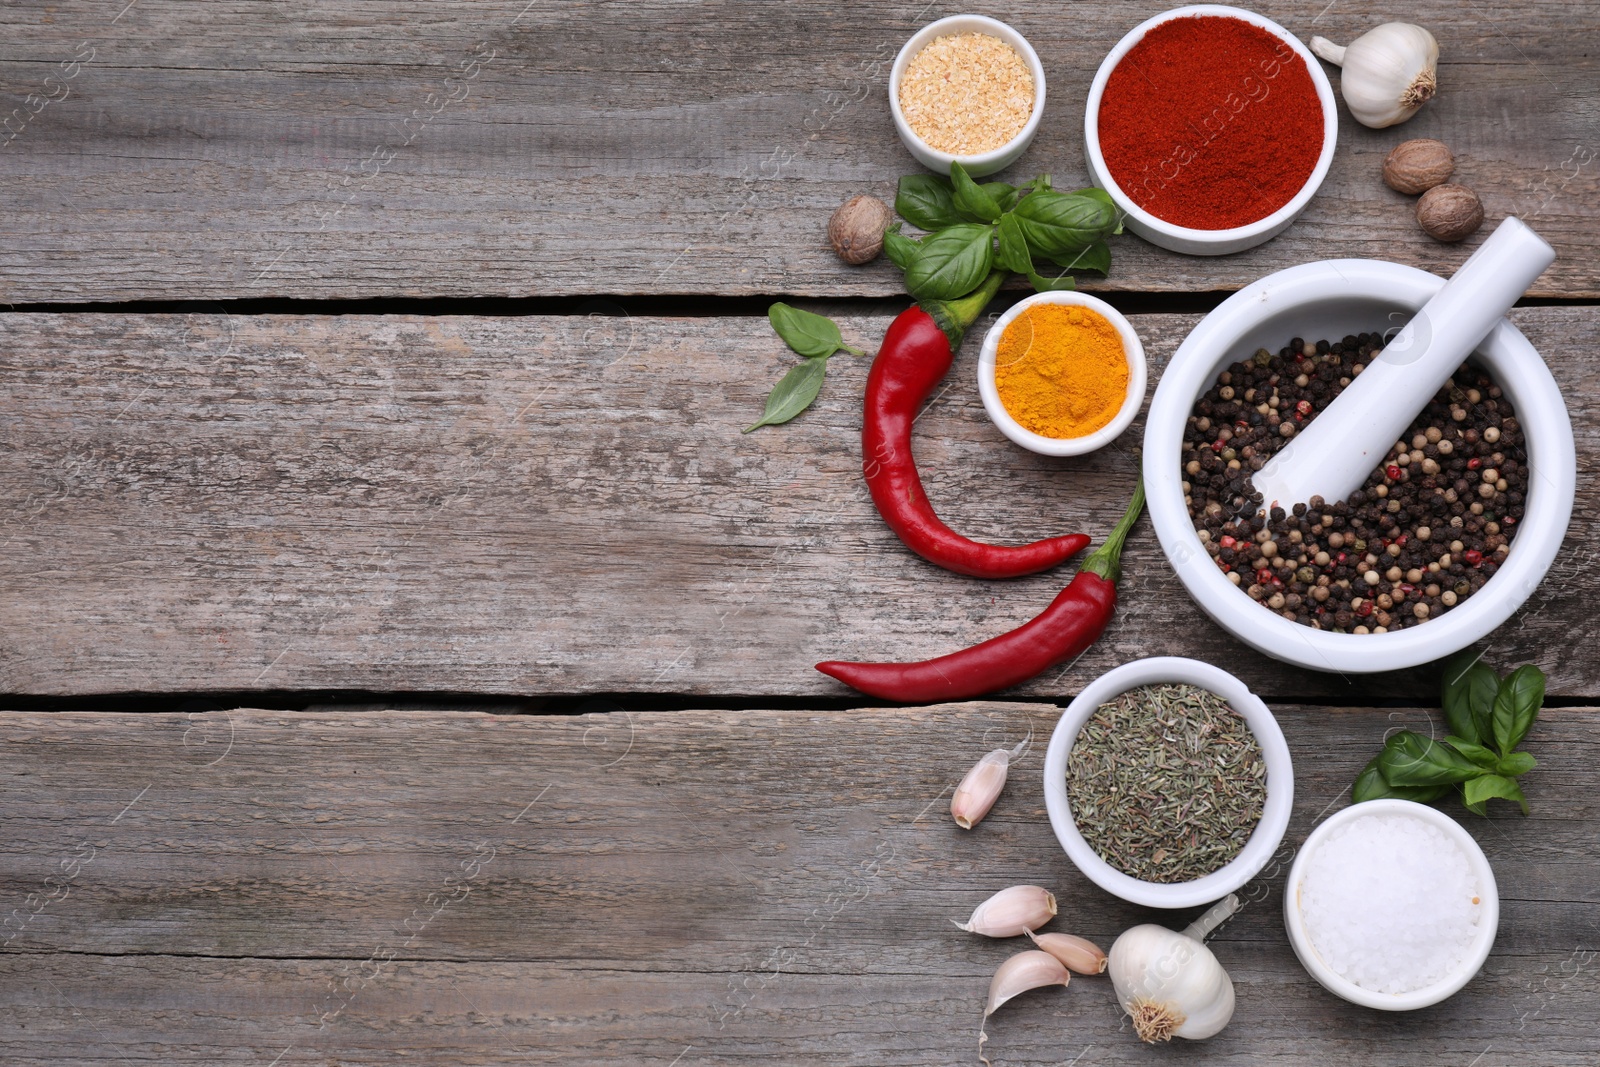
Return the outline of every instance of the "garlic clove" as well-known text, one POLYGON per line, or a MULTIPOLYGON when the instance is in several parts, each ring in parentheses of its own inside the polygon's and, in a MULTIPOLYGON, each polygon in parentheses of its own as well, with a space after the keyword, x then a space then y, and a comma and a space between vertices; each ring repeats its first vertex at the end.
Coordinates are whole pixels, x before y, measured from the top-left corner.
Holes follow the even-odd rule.
POLYGON ((1388 23, 1375 28, 1343 48, 1321 37, 1312 37, 1311 50, 1324 59, 1343 68, 1340 90, 1351 113, 1362 124, 1378 129, 1406 121, 1437 92, 1436 70, 1439 53, 1437 42, 1425 28, 1405 23, 1388 23))
POLYGON ((1070 980, 1070 973, 1058 959, 1043 950, 1028 950, 1009 957, 997 970, 992 979, 984 1013, 985 1020, 1013 997, 1027 991, 1052 985, 1067 986, 1070 980))
POLYGON ((970 769, 957 788, 951 803, 951 813, 957 825, 964 829, 971 829, 987 814, 999 796, 1007 780, 1010 756, 1007 749, 997 749, 988 753, 970 769))
POLYGON ((1077 936, 1057 933, 1035 934, 1030 930, 1026 934, 1042 950, 1048 952, 1074 973, 1085 975, 1096 975, 1104 972, 1108 965, 1108 955, 1092 942, 1077 936))
POLYGON ((966 924, 955 923, 961 930, 995 938, 1015 937, 1044 925, 1057 914, 1057 904, 1055 896, 1040 886, 1020 885, 1000 891, 977 906, 966 924))
MULTIPOLYGON (((1028 950, 1010 957, 997 970, 991 981, 983 1017, 985 1022, 997 1010, 1011 999, 1027 991, 1048 986, 1068 986, 1071 975, 1059 959, 1042 950, 1028 950)), ((978 1046, 980 1061, 990 1063, 981 1053, 988 1037, 980 1025, 978 1046)))

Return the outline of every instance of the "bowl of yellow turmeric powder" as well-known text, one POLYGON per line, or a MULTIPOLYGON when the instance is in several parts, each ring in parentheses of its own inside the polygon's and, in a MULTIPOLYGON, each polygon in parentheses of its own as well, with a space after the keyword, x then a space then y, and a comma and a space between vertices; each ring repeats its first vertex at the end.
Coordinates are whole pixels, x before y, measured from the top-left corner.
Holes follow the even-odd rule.
POLYGON ((1141 342, 1128 320, 1104 301, 1078 292, 1041 292, 1016 304, 998 319, 985 337, 979 361, 979 387, 985 410, 1002 433, 1016 444, 1046 456, 1082 455, 1104 446, 1125 431, 1141 408, 1147 384, 1147 366, 1141 342))

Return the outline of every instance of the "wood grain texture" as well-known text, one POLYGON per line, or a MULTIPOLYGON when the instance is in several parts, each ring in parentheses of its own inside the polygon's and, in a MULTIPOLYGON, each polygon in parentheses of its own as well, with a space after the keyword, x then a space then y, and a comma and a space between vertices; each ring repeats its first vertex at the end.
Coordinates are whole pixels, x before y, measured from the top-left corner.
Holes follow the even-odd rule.
MULTIPOLYGON (((987 584, 947 573, 908 553, 874 511, 859 473, 860 398, 868 361, 836 356, 817 407, 790 424, 741 435, 792 358, 760 318, 665 319, 598 314, 587 317, 480 318, 17 315, 0 317, 0 487, 5 533, 0 550, 0 692, 44 694, 271 689, 350 689, 533 694, 627 692, 847 696, 846 688, 811 669, 821 659, 922 659, 1008 631, 1044 608, 1072 570, 987 584)), ((1133 481, 1142 423, 1093 456, 1054 461, 1009 445, 983 414, 974 379, 975 339, 917 426, 916 452, 931 499, 957 530, 997 542, 1083 530, 1099 541, 1120 517, 1133 481)), ((1349 679, 1286 668, 1245 649, 1208 621, 1182 590, 1145 523, 1129 542, 1118 615, 1104 639, 1067 670, 1043 675, 1017 693, 1059 700, 1111 666, 1145 654, 1185 654, 1225 664, 1267 696, 1359 703, 1435 693, 1429 671, 1349 679)), ((1598 693, 1595 548, 1600 413, 1572 403, 1580 466, 1578 504, 1565 549, 1546 585, 1492 640, 1492 663, 1540 662, 1557 694, 1598 693)), ((1544 307, 1514 313, 1572 397, 1597 388, 1587 353, 1600 310, 1544 307)), ((1154 380, 1196 317, 1138 316, 1154 380)), ((845 337, 873 349, 888 322, 883 314, 841 318, 845 337)))
MULTIPOLYGON (((1055 928, 1108 944, 1129 924, 1189 919, 1125 905, 1090 885, 1065 859, 1046 822, 1040 771, 1054 706, 974 703, 939 708, 834 712, 696 712, 556 718, 427 713, 303 714, 239 710, 202 715, 0 714, 0 785, 7 814, 0 891, 8 916, 0 959, 0 1059, 20 1064, 317 1064, 694 1064, 751 1063, 944 1064, 969 1061, 989 975, 1019 944, 975 938, 949 926, 991 892, 1016 882, 1049 885, 1062 900, 1055 928), (1014 765, 1004 797, 976 831, 958 831, 947 817, 950 789, 979 753, 1031 731, 1038 744, 1014 765)), ((1216 1064, 1592 1064, 1600 1054, 1593 915, 1600 878, 1591 769, 1600 749, 1600 715, 1592 708, 1546 711, 1529 742, 1541 765, 1525 779, 1534 814, 1475 819, 1448 803, 1489 854, 1502 894, 1500 931, 1485 970, 1448 1003, 1411 1015, 1366 1011, 1321 991, 1295 961, 1282 930, 1281 894, 1296 847, 1320 818, 1344 805, 1350 780, 1394 724, 1424 728, 1429 711, 1276 707, 1296 762, 1296 805, 1284 847, 1213 942, 1239 993, 1233 1025, 1205 1045, 1176 1044, 1161 1055, 1216 1064)), ((1023 996, 993 1019, 991 1053, 999 1064, 1147 1064, 1152 1054, 1126 1031, 1105 980, 1081 978, 1069 990, 1023 996)))
MULTIPOLYGON (((848 196, 866 191, 891 199, 897 177, 919 169, 895 136, 886 100, 888 70, 899 47, 922 24, 950 10, 919 2, 860 2, 843 18, 836 5, 637 2, 557 4, 502 0, 473 3, 211 0, 198 26, 193 5, 172 0, 68 1, 0 8, 0 140, 7 209, 0 221, 0 302, 250 297, 508 296, 609 293, 884 295, 902 291, 887 263, 847 269, 825 249, 825 219, 848 196)), ((1586 44, 1600 31, 1600 9, 1590 4, 1420 1, 1404 16, 1432 29, 1442 47, 1441 95, 1401 129, 1366 130, 1341 107, 1340 146, 1322 190, 1292 229, 1260 249, 1219 259, 1185 259, 1129 237, 1117 243, 1114 274, 1093 287, 1177 292, 1236 288, 1287 265, 1328 257, 1383 257, 1450 274, 1477 242, 1440 246, 1416 228, 1411 200, 1381 185, 1381 159, 1405 137, 1441 137, 1459 156, 1457 178, 1480 192, 1491 220, 1518 213, 1554 243, 1561 256, 1535 288, 1540 295, 1600 296, 1599 97, 1600 60, 1586 44)), ((1026 0, 998 12, 1031 39, 1043 60, 1050 97, 1036 141, 1012 174, 1053 173, 1063 189, 1087 183, 1080 130, 1089 81, 1110 47, 1154 9, 1125 2, 1078 6, 1064 19, 1056 3, 1026 0)), ((1297 34, 1347 41, 1396 13, 1373 0, 1325 6, 1270 0, 1256 8, 1297 34)))

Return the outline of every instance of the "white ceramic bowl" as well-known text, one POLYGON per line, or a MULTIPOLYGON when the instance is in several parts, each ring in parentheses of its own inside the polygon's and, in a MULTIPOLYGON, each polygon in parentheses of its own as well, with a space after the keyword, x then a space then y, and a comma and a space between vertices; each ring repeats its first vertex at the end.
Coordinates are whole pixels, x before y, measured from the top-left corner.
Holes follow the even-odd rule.
POLYGON ((949 175, 951 162, 959 160, 971 176, 978 177, 995 173, 1012 164, 1027 148, 1037 130, 1046 100, 1046 91, 1043 67, 1034 49, 1019 32, 1000 20, 978 15, 954 15, 937 20, 917 32, 900 51, 891 69, 888 91, 893 120, 900 137, 911 154, 923 165, 943 175, 949 175), (980 33, 999 38, 1016 51, 1030 67, 1034 83, 1034 99, 1032 111, 1022 131, 1005 145, 986 153, 959 156, 933 149, 914 132, 906 120, 899 102, 900 81, 909 62, 935 38, 963 33, 980 33))
POLYGON ((1442 658, 1477 641, 1507 620, 1532 594, 1556 556, 1571 516, 1576 480, 1575 440, 1560 388, 1535 349, 1515 327, 1503 319, 1474 353, 1505 392, 1527 437, 1530 474, 1525 515, 1505 562, 1485 585, 1464 602, 1423 625, 1383 634, 1340 634, 1303 627, 1264 608, 1226 578, 1200 543, 1184 503, 1180 462, 1183 431, 1195 400, 1226 366, 1264 347, 1276 352, 1293 336, 1314 340, 1398 329, 1444 285, 1444 279, 1409 266, 1369 260, 1336 260, 1299 265, 1269 276, 1234 294, 1200 322, 1180 346, 1158 384, 1145 423, 1143 471, 1150 515, 1161 546, 1191 595, 1207 614, 1245 643, 1276 659, 1323 671, 1365 673, 1407 668, 1442 658))
POLYGON ((1418 1009, 1440 1002, 1461 989, 1479 970, 1489 955, 1496 935, 1499 913, 1497 888, 1491 865, 1473 838, 1452 818, 1434 808, 1404 800, 1385 799, 1351 805, 1332 815, 1318 826, 1305 841, 1293 863, 1285 889, 1285 921, 1290 943, 1305 969, 1326 989, 1351 1002, 1373 1008, 1397 1011, 1418 1009), (1403 994, 1382 993, 1363 988, 1342 977, 1323 962, 1310 940, 1297 900, 1306 862, 1334 829, 1359 817, 1372 814, 1405 815, 1437 827, 1461 846, 1476 877, 1481 910, 1479 930, 1458 972, 1433 985, 1403 994))
POLYGON ((1106 190, 1126 217, 1126 227, 1151 243, 1170 250, 1195 255, 1220 255, 1240 251, 1263 243, 1287 228, 1315 194, 1329 169, 1337 141, 1337 107, 1331 85, 1317 60, 1300 41, 1278 24, 1254 12, 1230 6, 1203 4, 1173 9, 1146 20, 1124 36, 1105 58, 1090 86, 1085 113, 1085 137, 1088 166, 1093 183, 1106 190), (1267 217, 1244 226, 1218 230, 1205 230, 1179 226, 1161 219, 1137 205, 1114 180, 1101 152, 1097 122, 1103 92, 1114 68, 1151 28, 1171 19, 1198 15, 1224 16, 1244 20, 1281 38, 1304 60, 1321 103, 1324 119, 1324 134, 1321 152, 1308 180, 1294 198, 1267 217))
POLYGON ((1186 658, 1156 657, 1134 661, 1109 671, 1087 686, 1063 713, 1047 747, 1044 770, 1046 805, 1051 826, 1070 859, 1084 874, 1106 891, 1133 903, 1160 908, 1185 908, 1212 902, 1240 888, 1267 865, 1286 832, 1293 800, 1294 782, 1290 753, 1276 720, 1266 705, 1235 677, 1215 666, 1186 658), (1261 819, 1239 856, 1216 872, 1190 882, 1163 884, 1138 880, 1112 867, 1089 846, 1075 825, 1065 786, 1067 756, 1081 727, 1100 706, 1125 691, 1147 684, 1191 684, 1221 696, 1245 719, 1262 750, 1267 768, 1267 797, 1261 819))
POLYGON ((1038 293, 1019 302, 1001 316, 985 335, 978 366, 978 384, 984 407, 990 418, 1006 437, 1020 446, 1044 455, 1061 456, 1085 454, 1108 444, 1126 430, 1141 408, 1147 385, 1147 363, 1142 345, 1130 322, 1110 305, 1095 297, 1073 291, 1038 293), (1117 327, 1130 370, 1128 387, 1120 409, 1108 424, 1095 432, 1076 438, 1053 438, 1036 433, 1024 427, 1011 416, 1000 399, 996 383, 996 365, 999 342, 1005 328, 1027 308, 1040 303, 1046 303, 1085 307, 1101 315, 1117 327))

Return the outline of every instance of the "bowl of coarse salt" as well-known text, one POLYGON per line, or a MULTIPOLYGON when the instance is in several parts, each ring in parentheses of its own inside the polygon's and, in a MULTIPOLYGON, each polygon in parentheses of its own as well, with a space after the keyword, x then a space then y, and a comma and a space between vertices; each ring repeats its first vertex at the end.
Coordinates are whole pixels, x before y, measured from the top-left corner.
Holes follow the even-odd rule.
POLYGON ((1285 892, 1285 920, 1291 945, 1306 970, 1326 989, 1353 1003, 1384 1010, 1411 1010, 1435 1004, 1454 994, 1476 975, 1490 952, 1498 925, 1498 894, 1493 872, 1482 850, 1458 822, 1434 808, 1408 801, 1388 799, 1350 805, 1322 823, 1307 839, 1292 866, 1285 892))

